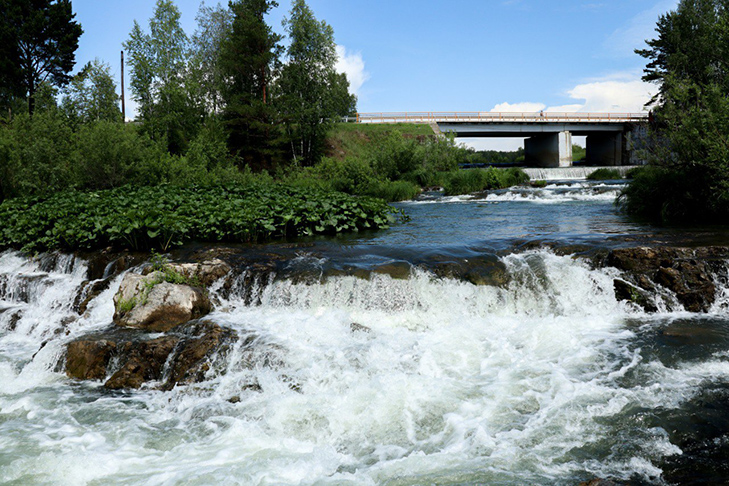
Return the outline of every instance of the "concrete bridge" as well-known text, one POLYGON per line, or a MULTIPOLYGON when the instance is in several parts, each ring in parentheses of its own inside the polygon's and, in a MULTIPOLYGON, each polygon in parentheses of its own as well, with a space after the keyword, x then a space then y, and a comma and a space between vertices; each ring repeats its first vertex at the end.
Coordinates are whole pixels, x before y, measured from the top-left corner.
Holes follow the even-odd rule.
POLYGON ((460 138, 495 137, 501 138, 506 137, 525 138, 525 163, 538 167, 572 167, 572 136, 586 136, 587 163, 591 165, 609 166, 632 165, 639 163, 635 151, 646 143, 648 114, 640 113, 556 113, 548 112, 526 113, 464 112, 402 112, 398 113, 357 113, 356 123, 428 123, 438 132, 455 135, 460 138))

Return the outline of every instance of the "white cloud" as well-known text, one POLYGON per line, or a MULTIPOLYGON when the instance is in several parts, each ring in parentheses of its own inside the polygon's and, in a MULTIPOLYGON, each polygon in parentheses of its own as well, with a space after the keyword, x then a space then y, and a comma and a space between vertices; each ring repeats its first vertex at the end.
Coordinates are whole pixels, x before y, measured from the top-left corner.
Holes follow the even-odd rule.
POLYGON ((336 72, 345 73, 350 84, 350 93, 357 95, 362 85, 370 78, 370 74, 365 69, 365 64, 363 59, 361 53, 348 52, 344 46, 338 45, 336 47, 337 61, 335 66, 336 72))
MULTIPOLYGON (((567 95, 579 103, 549 106, 543 103, 533 102, 499 103, 490 111, 495 112, 519 112, 534 113, 543 110, 547 112, 594 112, 635 113, 645 111, 644 105, 657 93, 657 86, 641 81, 639 73, 616 73, 611 75, 581 83, 568 90, 567 95)), ((490 138, 470 139, 459 139, 459 141, 478 150, 515 150, 523 145, 523 138, 503 139, 490 138)), ((585 143, 579 139, 576 143, 585 143)))
POLYGON ((550 112, 601 112, 632 113, 645 111, 644 105, 657 93, 657 86, 641 81, 639 73, 616 73, 611 75, 587 81, 577 85, 567 91, 570 98, 577 102, 563 105, 548 106, 543 103, 535 102, 499 103, 490 111, 495 112, 523 112, 532 113, 541 111, 550 112))
POLYGON ((577 85, 567 92, 570 97, 581 102, 578 112, 627 112, 632 113, 645 111, 644 105, 657 93, 658 89, 656 85, 643 82, 638 74, 619 74, 577 85))
POLYGON ((624 26, 617 29, 606 39, 603 45, 610 55, 618 57, 628 57, 634 55, 634 50, 645 48, 645 40, 656 38, 655 28, 660 15, 676 8, 678 4, 678 0, 661 0, 655 4, 652 8, 642 11, 627 22, 624 26))
POLYGON ((492 112, 513 113, 530 112, 537 112, 545 109, 547 106, 541 103, 527 102, 511 103, 505 102, 496 105, 491 111, 492 112))

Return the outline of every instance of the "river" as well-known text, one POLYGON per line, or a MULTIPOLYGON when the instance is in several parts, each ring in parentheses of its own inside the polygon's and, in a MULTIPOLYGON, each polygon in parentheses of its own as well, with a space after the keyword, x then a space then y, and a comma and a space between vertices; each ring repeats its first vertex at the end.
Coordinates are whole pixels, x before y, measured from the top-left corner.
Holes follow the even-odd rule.
POLYGON ((242 336, 219 368, 211 370, 202 383, 161 391, 149 387, 134 391, 108 391, 98 382, 71 381, 59 368, 67 341, 111 327, 114 295, 122 276, 92 301, 82 317, 73 310, 74 298, 86 278, 87 262, 72 256, 25 258, 14 252, 0 253, 0 483, 84 485, 135 484, 355 485, 490 484, 574 485, 597 476, 640 484, 724 483, 728 475, 724 459, 729 452, 729 296, 725 276, 717 276, 720 296, 708 314, 689 313, 676 306, 651 315, 615 298, 612 285, 617 269, 593 267, 588 259, 598 251, 624 246, 729 244, 727 228, 663 229, 629 220, 613 206, 620 184, 575 182, 538 189, 512 189, 476 196, 446 198, 433 194, 399 205, 412 219, 386 231, 335 238, 237 247, 243 253, 282 257, 286 264, 273 281, 243 280, 228 293, 219 293, 210 319, 242 336), (466 268, 488 285, 449 276, 448 268, 466 268), (499 285, 490 285, 497 266, 510 277, 499 285))

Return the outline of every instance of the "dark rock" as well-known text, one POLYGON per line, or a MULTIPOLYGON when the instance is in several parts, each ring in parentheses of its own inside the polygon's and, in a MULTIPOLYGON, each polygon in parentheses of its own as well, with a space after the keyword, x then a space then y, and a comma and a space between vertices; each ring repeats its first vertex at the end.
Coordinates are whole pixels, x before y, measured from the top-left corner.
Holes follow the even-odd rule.
POLYGON ((179 341, 177 336, 163 336, 149 341, 126 342, 118 346, 118 354, 123 362, 120 369, 115 372, 104 385, 108 389, 140 388, 147 381, 157 381, 161 379, 164 366, 169 356, 179 341))
POLYGON ((618 486, 618 484, 612 481, 603 479, 596 478, 589 481, 582 482, 579 486, 618 486))
POLYGON ((650 294, 643 289, 630 283, 620 279, 614 279, 613 283, 614 287, 615 295, 618 300, 626 300, 636 304, 648 312, 655 312, 658 310, 656 306, 650 298, 650 294))
POLYGON ((627 288, 619 283, 616 287, 616 298, 632 300, 630 296, 639 293, 651 293, 656 291, 655 285, 659 285, 671 291, 686 310, 693 312, 707 311, 715 301, 716 287, 713 281, 713 275, 726 267, 726 260, 729 255, 729 248, 719 247, 685 248, 653 248, 639 247, 612 250, 605 259, 604 264, 623 270, 625 280, 637 287, 639 291, 632 291, 626 294, 627 288))
POLYGON ((101 293, 109 288, 111 278, 100 280, 88 281, 83 284, 81 289, 77 295, 73 305, 74 311, 81 315, 85 313, 88 307, 89 303, 101 293))
POLYGON ((78 379, 87 380, 100 380, 105 378, 107 374, 107 366, 112 356, 116 349, 116 343, 106 340, 81 340, 69 343, 67 349, 66 364, 65 364, 67 376, 78 379))
POLYGON ((393 262, 381 265, 380 265, 373 269, 372 273, 387 275, 394 279, 402 279, 400 280, 410 279, 412 266, 407 262, 393 262))
POLYGON ((361 332, 370 333, 371 331, 372 330, 368 327, 357 323, 351 323, 350 326, 350 330, 353 332, 361 332))
POLYGON ((172 389, 177 383, 186 384, 203 381, 207 372, 211 369, 213 355, 217 354, 219 358, 224 358, 229 350, 230 346, 237 338, 236 334, 230 329, 222 328, 216 324, 206 321, 193 323, 187 327, 173 358, 170 363, 170 371, 164 386, 165 389, 172 389))

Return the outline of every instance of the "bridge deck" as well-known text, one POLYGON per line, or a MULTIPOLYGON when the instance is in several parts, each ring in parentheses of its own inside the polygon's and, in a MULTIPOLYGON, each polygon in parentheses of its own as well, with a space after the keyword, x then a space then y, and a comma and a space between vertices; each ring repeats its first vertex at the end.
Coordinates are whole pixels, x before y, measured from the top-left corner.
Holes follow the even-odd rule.
POLYGON ((463 123, 560 123, 568 122, 573 123, 616 123, 643 122, 648 120, 648 114, 644 113, 566 113, 544 112, 515 113, 499 112, 382 112, 380 113, 357 113, 355 121, 359 123, 430 123, 434 122, 463 123))

